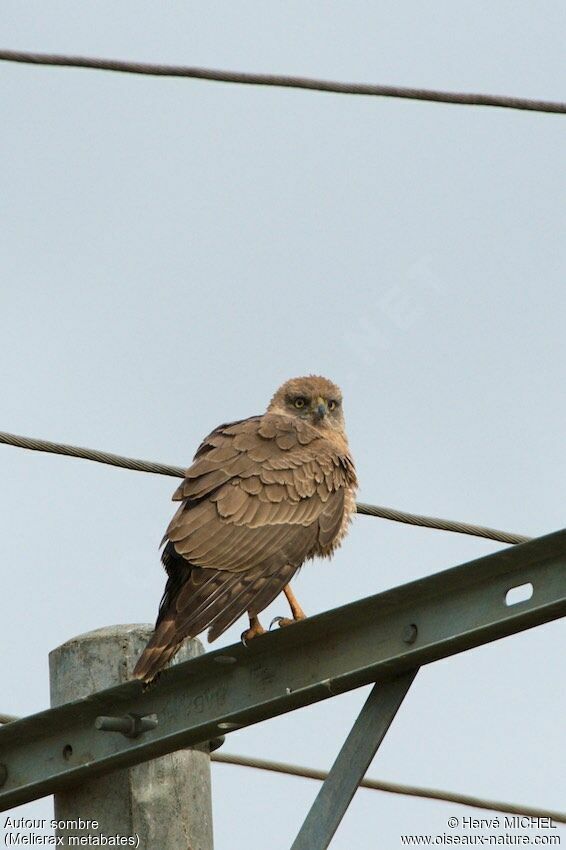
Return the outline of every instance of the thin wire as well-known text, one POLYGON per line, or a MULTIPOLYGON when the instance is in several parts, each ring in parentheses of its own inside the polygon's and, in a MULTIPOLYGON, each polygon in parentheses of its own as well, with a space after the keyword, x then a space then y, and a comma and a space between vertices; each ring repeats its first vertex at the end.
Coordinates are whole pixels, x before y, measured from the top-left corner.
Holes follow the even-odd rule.
MULTIPOLYGON (((554 822, 566 823, 566 812, 554 811, 526 805, 510 803, 481 798, 470 795, 442 790, 369 779, 365 778, 360 782, 360 787, 390 793, 449 802, 482 809, 539 818, 551 818, 554 822)), ((296 765, 257 758, 252 758, 215 751, 211 755, 211 760, 220 763, 240 766, 322 781, 328 777, 328 772, 296 765)))
MULTIPOLYGON (((540 818, 550 818, 556 822, 566 823, 566 813, 534 807, 484 799, 470 795, 428 788, 363 778, 359 787, 391 793, 450 802, 483 809, 540 818)), ((219 763, 240 766, 322 781, 328 777, 328 772, 287 763, 223 753, 216 751, 210 754, 211 760, 219 763)), ((21 718, 7 714, 0 714, 0 725, 15 721, 21 718)))
POLYGON ((68 55, 36 53, 2 49, 0 53, 0 60, 14 62, 54 66, 77 67, 153 76, 184 77, 230 83, 303 89, 344 94, 389 97, 467 105, 489 106, 541 112, 566 114, 566 103, 487 94, 450 92, 426 89, 362 83, 343 82, 297 76, 242 72, 177 65, 168 65, 68 55))
POLYGON ((120 456, 115 454, 91 449, 16 435, 0 431, 0 443, 33 450, 81 458, 130 470, 166 475, 174 477, 185 477, 185 468, 120 456))
MULTIPOLYGON (((159 463, 130 458, 106 452, 38 439, 0 432, 0 443, 27 449, 80 458, 131 470, 183 478, 186 468, 159 463)), ((357 503, 357 513, 413 525, 474 536, 511 544, 527 542, 530 537, 481 526, 449 520, 413 514, 391 508, 362 503, 357 503)))
POLYGON ((526 542, 533 538, 527 536, 503 531, 487 527, 473 525, 466 523, 414 514, 390 508, 361 503, 357 503, 357 512, 364 515, 376 516, 382 518, 413 525, 481 537, 506 543, 515 544, 526 542))

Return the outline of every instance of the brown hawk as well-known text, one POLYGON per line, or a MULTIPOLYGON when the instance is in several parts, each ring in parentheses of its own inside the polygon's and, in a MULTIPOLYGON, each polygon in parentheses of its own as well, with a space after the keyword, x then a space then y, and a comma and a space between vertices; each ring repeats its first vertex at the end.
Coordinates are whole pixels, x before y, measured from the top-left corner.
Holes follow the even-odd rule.
POLYGON ((208 641, 214 640, 247 611, 251 627, 241 636, 244 641, 264 632, 257 615, 283 590, 290 604, 293 619, 278 618, 280 626, 305 617, 288 584, 305 560, 318 556, 330 556, 345 536, 355 505, 356 475, 345 432, 340 388, 321 376, 293 378, 277 390, 264 414, 217 427, 202 443, 173 498, 181 503, 164 536, 162 559, 168 578, 159 609, 155 630, 135 667, 134 677, 150 682, 177 651, 182 641, 209 628, 208 641))

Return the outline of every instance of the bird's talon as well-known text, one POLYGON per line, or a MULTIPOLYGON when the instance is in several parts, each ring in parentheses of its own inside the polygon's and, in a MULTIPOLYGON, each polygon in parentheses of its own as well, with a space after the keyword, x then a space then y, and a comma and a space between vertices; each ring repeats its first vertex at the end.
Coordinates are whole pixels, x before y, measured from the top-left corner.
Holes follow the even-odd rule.
POLYGON ((249 641, 258 636, 265 634, 265 630, 262 626, 257 617, 252 617, 254 618, 250 618, 250 627, 241 634, 241 641, 245 647, 248 647, 249 641))
POLYGON ((297 620, 279 616, 274 618, 271 622, 270 627, 270 631, 276 622, 279 628, 285 627, 294 624, 297 620))

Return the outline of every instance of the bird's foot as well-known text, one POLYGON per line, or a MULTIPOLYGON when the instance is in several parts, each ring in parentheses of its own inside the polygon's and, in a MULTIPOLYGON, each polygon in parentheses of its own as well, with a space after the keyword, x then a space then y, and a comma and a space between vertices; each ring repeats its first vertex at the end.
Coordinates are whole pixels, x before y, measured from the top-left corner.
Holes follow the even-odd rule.
POLYGON ((250 640, 256 637, 266 633, 266 631, 261 625, 261 624, 257 618, 253 618, 250 622, 250 627, 241 634, 241 641, 246 647, 250 640))
POLYGON ((279 616, 276 617, 271 621, 269 629, 271 631, 275 623, 279 628, 288 626, 300 621, 300 620, 305 619, 305 615, 300 617, 290 618, 279 616))

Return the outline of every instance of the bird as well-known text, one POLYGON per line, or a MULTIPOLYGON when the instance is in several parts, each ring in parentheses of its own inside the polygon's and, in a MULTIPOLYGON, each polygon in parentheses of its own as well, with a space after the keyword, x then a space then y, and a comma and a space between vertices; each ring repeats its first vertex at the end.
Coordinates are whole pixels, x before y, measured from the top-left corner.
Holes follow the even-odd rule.
POLYGON ((217 638, 247 611, 250 626, 241 634, 244 644, 266 632, 257 616, 283 591, 290 606, 291 618, 279 617, 275 620, 282 628, 306 617, 289 584, 304 562, 317 556, 330 557, 344 539, 356 506, 357 477, 345 430, 342 394, 338 386, 322 376, 311 375, 289 379, 275 392, 264 414, 220 425, 203 440, 172 499, 181 502, 162 539, 162 562, 168 577, 159 607, 155 629, 134 668, 133 676, 147 684, 155 680, 186 638, 195 637, 208 628, 209 643, 217 638))

